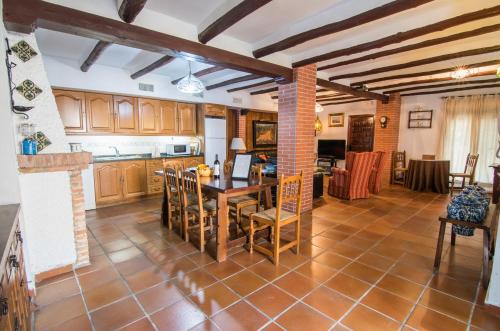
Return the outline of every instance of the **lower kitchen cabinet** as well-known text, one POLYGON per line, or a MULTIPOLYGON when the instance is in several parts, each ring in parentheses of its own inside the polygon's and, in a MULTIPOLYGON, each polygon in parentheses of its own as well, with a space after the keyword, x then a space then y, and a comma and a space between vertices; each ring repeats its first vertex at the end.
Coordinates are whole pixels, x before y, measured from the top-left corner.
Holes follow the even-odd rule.
POLYGON ((144 160, 139 160, 135 161, 126 161, 120 162, 98 163, 94 165, 94 181, 96 201, 96 205, 104 205, 117 203, 142 196, 147 194, 146 173, 146 165, 144 160))

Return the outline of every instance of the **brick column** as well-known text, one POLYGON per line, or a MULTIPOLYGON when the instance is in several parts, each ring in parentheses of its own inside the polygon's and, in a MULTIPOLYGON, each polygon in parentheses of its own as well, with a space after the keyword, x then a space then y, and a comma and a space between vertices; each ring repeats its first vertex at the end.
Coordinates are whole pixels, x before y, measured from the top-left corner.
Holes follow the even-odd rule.
POLYGON ((382 174, 382 185, 389 185, 391 175, 392 153, 393 151, 397 151, 398 147, 400 123, 401 105, 401 98, 399 94, 400 93, 390 94, 388 103, 384 104, 380 101, 377 101, 375 119, 374 150, 375 151, 384 151, 387 153, 387 157, 382 174), (379 120, 381 116, 386 116, 388 120, 386 128, 381 128, 379 120))
POLYGON ((243 139, 245 142, 246 138, 246 120, 247 116, 242 114, 242 111, 240 110, 239 109, 236 113, 236 119, 237 125, 236 132, 236 136, 243 139))
POLYGON ((302 201, 302 212, 307 211, 312 209, 312 193, 314 158, 314 128, 316 93, 316 64, 309 65, 294 69, 294 81, 289 84, 279 86, 278 99, 278 175, 284 174, 286 176, 294 175, 303 170, 304 182, 302 201))
POLYGON ((69 171, 72 196, 73 215, 75 246, 77 258, 74 266, 76 268, 90 264, 88 242, 86 227, 86 220, 84 203, 83 184, 81 169, 69 171))

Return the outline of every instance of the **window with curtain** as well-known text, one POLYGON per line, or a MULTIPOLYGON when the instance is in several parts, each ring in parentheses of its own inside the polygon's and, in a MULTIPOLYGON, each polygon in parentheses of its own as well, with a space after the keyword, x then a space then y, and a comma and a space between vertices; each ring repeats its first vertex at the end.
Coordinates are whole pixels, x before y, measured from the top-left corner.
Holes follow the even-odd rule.
POLYGON ((444 119, 441 132, 440 155, 442 159, 450 160, 450 172, 463 172, 465 167, 466 158, 469 153, 479 155, 475 176, 475 181, 482 183, 492 183, 493 177, 493 172, 489 165, 500 161, 496 156, 496 152, 499 142, 499 137, 497 127, 497 119, 500 114, 500 95, 474 95, 476 96, 456 97, 449 97, 444 99, 444 119))

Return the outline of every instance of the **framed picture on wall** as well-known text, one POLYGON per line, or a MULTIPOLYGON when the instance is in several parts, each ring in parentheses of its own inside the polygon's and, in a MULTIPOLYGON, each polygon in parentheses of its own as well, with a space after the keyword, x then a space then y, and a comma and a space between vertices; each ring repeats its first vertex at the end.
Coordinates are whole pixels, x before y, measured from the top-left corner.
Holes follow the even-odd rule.
POLYGON ((328 115, 328 126, 331 127, 344 127, 344 113, 334 113, 328 115))
POLYGON ((408 123, 408 128, 432 128, 432 124, 433 110, 419 110, 415 111, 411 111, 409 112, 408 123))
POLYGON ((277 133, 278 126, 277 122, 269 121, 253 121, 253 144, 254 148, 265 147, 277 147, 277 141, 278 131, 277 133))

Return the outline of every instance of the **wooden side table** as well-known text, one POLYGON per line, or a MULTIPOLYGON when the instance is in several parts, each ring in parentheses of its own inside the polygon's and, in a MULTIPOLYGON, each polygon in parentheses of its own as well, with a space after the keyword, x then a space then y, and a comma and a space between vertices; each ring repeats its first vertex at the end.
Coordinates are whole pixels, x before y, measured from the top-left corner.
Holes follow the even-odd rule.
POLYGON ((492 202, 496 204, 497 203, 499 202, 500 198, 500 163, 496 163, 489 166, 492 167, 494 171, 493 186, 493 193, 492 202))

